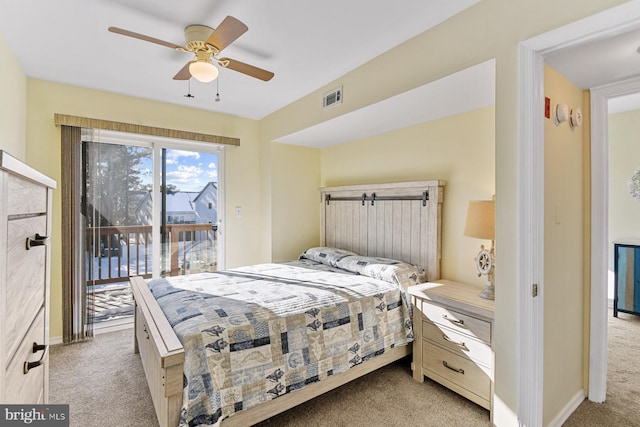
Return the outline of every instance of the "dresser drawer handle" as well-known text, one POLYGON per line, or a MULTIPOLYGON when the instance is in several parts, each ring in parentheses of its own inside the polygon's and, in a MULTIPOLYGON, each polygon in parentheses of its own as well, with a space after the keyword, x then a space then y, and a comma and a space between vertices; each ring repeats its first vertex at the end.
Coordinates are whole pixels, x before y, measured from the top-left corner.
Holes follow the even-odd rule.
POLYGON ((458 320, 449 318, 446 314, 443 314, 442 317, 452 323, 457 325, 464 326, 464 320, 458 320))
POLYGON ((26 250, 30 250, 31 247, 36 246, 42 246, 47 244, 50 238, 49 236, 42 236, 37 233, 36 232, 35 238, 28 237, 26 240, 26 250))
POLYGON ((458 342, 451 339, 445 334, 443 334, 443 338, 444 340, 452 343, 462 348, 467 351, 469 350, 466 345, 465 342, 458 342))
POLYGON ((23 368, 23 373, 26 374, 32 369, 37 367, 43 364, 48 350, 48 346, 43 344, 38 344, 34 341, 33 346, 32 353, 35 353, 39 351, 44 351, 41 357, 38 361, 34 362, 29 362, 25 361, 23 368))
POLYGON ((454 368, 450 366, 449 366, 447 362, 443 360, 443 366, 444 366, 449 369, 453 371, 461 374, 464 375, 464 369, 460 368, 454 368))

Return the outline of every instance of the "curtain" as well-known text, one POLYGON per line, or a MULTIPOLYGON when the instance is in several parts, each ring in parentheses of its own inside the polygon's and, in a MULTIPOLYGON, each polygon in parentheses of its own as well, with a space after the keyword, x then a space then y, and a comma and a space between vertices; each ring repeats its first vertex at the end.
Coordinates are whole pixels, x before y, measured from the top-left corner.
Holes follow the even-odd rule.
POLYGON ((61 182, 62 200, 62 237, 63 323, 63 343, 71 343, 93 338, 94 309, 93 305, 94 299, 93 288, 87 285, 85 267, 85 244, 83 236, 85 227, 85 222, 82 212, 82 198, 84 181, 83 176, 82 145, 82 128, 62 125, 61 129, 62 141, 62 178, 61 182))

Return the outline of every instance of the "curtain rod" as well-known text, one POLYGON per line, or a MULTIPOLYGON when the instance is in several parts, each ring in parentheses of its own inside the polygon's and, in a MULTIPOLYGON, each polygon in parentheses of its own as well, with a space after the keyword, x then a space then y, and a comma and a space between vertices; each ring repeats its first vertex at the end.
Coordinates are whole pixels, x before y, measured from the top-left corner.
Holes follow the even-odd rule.
POLYGON ((56 126, 63 125, 75 127, 118 131, 146 135, 179 139, 229 145, 240 146, 240 138, 235 138, 171 129, 119 122, 54 113, 54 122, 56 126))

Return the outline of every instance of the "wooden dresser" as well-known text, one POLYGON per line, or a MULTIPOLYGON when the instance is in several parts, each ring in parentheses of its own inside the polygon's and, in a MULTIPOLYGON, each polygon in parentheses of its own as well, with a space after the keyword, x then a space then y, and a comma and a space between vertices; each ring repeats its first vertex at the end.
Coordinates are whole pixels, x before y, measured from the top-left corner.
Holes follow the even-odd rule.
POLYGON ((414 332, 413 357, 412 367, 414 379, 423 383, 425 375, 492 412, 493 398, 494 354, 492 345, 493 341, 493 323, 494 301, 485 299, 479 297, 480 289, 472 286, 445 280, 411 286, 408 292, 412 295, 414 332))
POLYGON ((49 333, 50 243, 52 194, 56 182, 8 154, 0 150, 0 365, 0 403, 42 404, 48 402, 48 355, 49 333))

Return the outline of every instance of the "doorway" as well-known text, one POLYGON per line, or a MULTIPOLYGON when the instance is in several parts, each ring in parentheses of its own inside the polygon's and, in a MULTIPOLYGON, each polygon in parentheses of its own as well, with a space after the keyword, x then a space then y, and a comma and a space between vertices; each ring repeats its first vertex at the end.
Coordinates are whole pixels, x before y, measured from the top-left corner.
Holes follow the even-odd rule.
MULTIPOLYGON (((588 398, 595 402, 603 402, 606 396, 607 348, 607 287, 602 285, 607 283, 607 252, 608 248, 607 227, 607 150, 606 125, 598 127, 598 122, 606 121, 606 96, 591 91, 591 161, 591 273, 589 317, 590 340, 589 345, 589 377, 588 398)), ((525 153, 531 146, 542 145, 543 133, 537 115, 524 113, 544 110, 543 98, 539 95, 543 80, 544 56, 572 46, 606 38, 626 30, 640 26, 640 11, 637 7, 637 2, 630 2, 526 41, 521 44, 521 77, 520 81, 521 137, 520 146, 525 153)), ((522 373, 519 390, 519 417, 526 425, 541 425, 542 401, 542 385, 537 381, 533 392, 528 390, 528 378, 540 378, 544 362, 542 357, 531 358, 530 369, 522 373), (533 394, 528 401, 522 398, 533 394)), ((529 333, 528 327, 533 326, 535 331, 542 332, 543 308, 541 304, 525 300, 521 304, 521 333, 529 333)), ((524 170, 521 175, 525 187, 535 194, 545 186, 541 175, 524 170)), ((530 351, 536 354, 536 347, 544 345, 544 337, 537 333, 527 335, 521 342, 520 354, 530 351)), ((564 414, 560 414, 559 419, 570 414, 582 400, 578 398, 568 404, 564 414)), ((535 166, 541 160, 539 154, 534 153, 534 158, 529 162, 535 166)), ((521 242, 524 252, 532 242, 521 242)), ((526 277, 523 286, 530 282, 526 277)), ((540 260, 537 265, 541 268, 540 260)))

